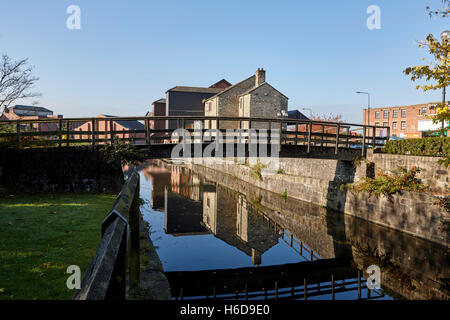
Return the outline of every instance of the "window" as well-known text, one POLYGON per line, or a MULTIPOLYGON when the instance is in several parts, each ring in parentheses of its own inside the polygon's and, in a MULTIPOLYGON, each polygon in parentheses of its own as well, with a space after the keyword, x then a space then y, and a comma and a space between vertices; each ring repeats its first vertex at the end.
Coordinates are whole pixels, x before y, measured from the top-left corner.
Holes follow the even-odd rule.
POLYGON ((390 126, 389 125, 388 122, 383 122, 383 126, 386 127, 390 126))
POLYGON ((394 110, 393 111, 393 118, 398 118, 398 110, 396 109, 394 110))
POLYGON ((421 114, 427 114, 427 107, 422 107, 421 112, 421 114))
POLYGON ((383 118, 386 119, 389 117, 389 111, 385 110, 383 112, 383 118))
POLYGON ((379 126, 379 122, 375 122, 375 126, 379 126))
POLYGON ((401 130, 405 130, 406 128, 406 123, 407 122, 403 121, 401 123, 401 130))
POLYGON ((213 102, 208 102, 207 105, 207 111, 210 112, 211 111, 212 103, 213 102))
POLYGON ((397 130, 397 122, 393 122, 392 125, 393 130, 397 130))
POLYGON ((380 118, 380 113, 381 112, 377 111, 375 113, 375 118, 378 119, 380 118))
POLYGON ((401 116, 402 118, 406 118, 406 109, 402 109, 401 112, 401 116))

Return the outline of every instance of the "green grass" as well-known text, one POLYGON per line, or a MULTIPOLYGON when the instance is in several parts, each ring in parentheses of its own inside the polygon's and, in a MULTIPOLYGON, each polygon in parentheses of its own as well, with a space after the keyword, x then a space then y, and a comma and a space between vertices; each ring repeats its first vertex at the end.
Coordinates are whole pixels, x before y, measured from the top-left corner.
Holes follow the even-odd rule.
POLYGON ((65 273, 68 265, 78 265, 84 273, 95 253, 100 240, 101 223, 114 203, 116 195, 106 194, 38 194, 34 195, 17 195, 12 197, 0 196, 0 299, 71 299, 74 292, 66 287, 66 281, 69 275, 65 273))

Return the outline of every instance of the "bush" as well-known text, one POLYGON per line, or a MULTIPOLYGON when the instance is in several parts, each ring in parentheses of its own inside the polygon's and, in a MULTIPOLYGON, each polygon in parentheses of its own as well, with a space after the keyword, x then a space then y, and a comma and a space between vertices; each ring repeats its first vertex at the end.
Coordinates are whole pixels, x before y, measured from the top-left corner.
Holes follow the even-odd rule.
POLYGON ((447 168, 450 164, 450 137, 431 137, 427 138, 416 139, 396 140, 391 140, 386 143, 382 151, 389 154, 401 154, 421 156, 431 156, 444 157, 445 159, 440 160, 439 163, 444 164, 447 168))
POLYGON ((113 142, 109 145, 101 146, 100 150, 106 158, 107 163, 117 166, 131 165, 135 165, 145 160, 146 158, 145 151, 137 149, 135 145, 119 139, 115 137, 113 142))
POLYGON ((420 172, 420 169, 417 167, 413 167, 410 171, 403 167, 398 167, 399 175, 393 176, 393 177, 381 172, 374 178, 364 178, 363 182, 353 187, 353 190, 360 191, 365 191, 371 194, 380 195, 390 195, 404 191, 423 191, 428 188, 422 183, 420 179, 416 178, 416 174, 420 172))

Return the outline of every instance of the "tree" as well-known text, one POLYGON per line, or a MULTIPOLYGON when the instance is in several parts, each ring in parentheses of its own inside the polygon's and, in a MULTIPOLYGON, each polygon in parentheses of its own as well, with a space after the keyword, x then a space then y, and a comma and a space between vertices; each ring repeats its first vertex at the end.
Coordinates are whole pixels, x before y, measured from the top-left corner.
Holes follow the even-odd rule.
POLYGON ((438 10, 434 9, 433 11, 428 5, 426 8, 430 17, 437 16, 446 17, 450 15, 450 0, 441 0, 442 4, 442 9, 438 10))
POLYGON ((333 114, 335 113, 323 114, 323 113, 319 115, 319 114, 312 112, 309 118, 310 118, 310 120, 322 121, 337 122, 343 122, 342 118, 343 118, 341 114, 333 114))
POLYGON ((416 66, 405 68, 404 73, 411 77, 412 82, 420 79, 424 79, 427 81, 432 81, 435 83, 416 86, 416 89, 422 89, 423 91, 436 90, 441 89, 443 93, 443 98, 442 102, 433 107, 438 111, 435 116, 429 116, 433 121, 433 123, 443 123, 440 132, 442 136, 446 130, 444 127, 444 122, 450 120, 450 113, 445 98, 446 87, 449 86, 450 80, 450 57, 449 53, 450 45, 450 39, 443 36, 441 42, 431 34, 427 36, 426 41, 419 41, 418 44, 419 48, 427 48, 429 52, 435 60, 424 66, 416 66))
POLYGON ((7 55, 3 55, 0 64, 0 109, 3 109, 3 113, 8 108, 10 104, 18 99, 37 97, 42 95, 39 93, 29 91, 39 79, 32 74, 33 67, 27 67, 28 59, 24 59, 16 61, 12 61, 7 55))

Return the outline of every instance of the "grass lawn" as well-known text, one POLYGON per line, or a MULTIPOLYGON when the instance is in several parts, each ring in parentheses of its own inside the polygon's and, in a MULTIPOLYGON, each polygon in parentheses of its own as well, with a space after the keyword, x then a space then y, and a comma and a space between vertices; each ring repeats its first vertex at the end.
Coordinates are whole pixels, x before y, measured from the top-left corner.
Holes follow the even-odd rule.
POLYGON ((79 265, 83 274, 94 255, 100 240, 101 223, 114 203, 116 195, 106 194, 37 194, 33 195, 17 195, 10 197, 0 196, 0 299, 71 299, 74 292, 66 287, 66 280, 69 275, 65 273, 68 265, 79 265))

